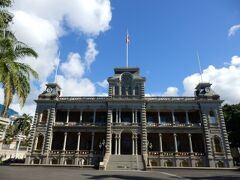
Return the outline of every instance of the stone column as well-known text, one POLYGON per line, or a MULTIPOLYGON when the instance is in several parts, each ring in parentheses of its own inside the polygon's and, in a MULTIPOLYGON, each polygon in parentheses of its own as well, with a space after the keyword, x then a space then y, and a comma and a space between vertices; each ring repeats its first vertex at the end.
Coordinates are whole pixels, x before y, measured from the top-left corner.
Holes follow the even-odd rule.
MULTIPOLYGON (((36 136, 35 139, 34 146, 34 150, 38 149, 37 148, 38 140, 38 136, 36 136)), ((41 151, 42 153, 42 150, 41 151)))
POLYGON ((112 86, 112 95, 115 95, 115 86, 110 85, 112 86))
POLYGON ((118 143, 118 155, 122 154, 121 153, 121 134, 119 134, 118 143))
POLYGON ((120 122, 118 120, 118 114, 119 112, 117 108, 116 110, 116 123, 120 122))
POLYGON ((148 155, 147 152, 147 129, 146 114, 146 105, 147 104, 143 103, 141 109, 141 129, 142 137, 141 141, 142 153, 145 163, 147 164, 148 155))
POLYGON ((134 123, 135 117, 134 110, 132 110, 132 125, 134 123))
POLYGON ((135 110, 135 123, 138 123, 137 114, 137 110, 135 110))
POLYGON ((67 135, 67 132, 65 132, 64 135, 63 149, 64 152, 66 148, 67 135))
POLYGON ((136 133, 135 138, 135 154, 138 155, 138 146, 137 141, 138 143, 137 138, 138 138, 136 133))
POLYGON ((47 156, 48 156, 50 148, 52 142, 51 142, 53 131, 53 126, 56 116, 56 112, 55 108, 51 108, 49 112, 48 110, 48 122, 47 131, 43 141, 43 150, 42 152, 47 156))
POLYGON ((121 123, 121 108, 119 111, 119 123, 121 123))
POLYGON ((96 120, 96 110, 94 108, 93 120, 93 124, 95 124, 96 120))
POLYGON ((132 155, 136 154, 135 153, 135 138, 133 134, 132 136, 132 155))
POLYGON ((175 125, 175 120, 174 111, 170 112, 172 113, 172 124, 175 125))
POLYGON ((82 122, 82 113, 83 113, 81 109, 80 114, 80 125, 82 122))
POLYGON ((120 97, 122 94, 122 87, 123 86, 119 85, 119 93, 120 97))
POLYGON ((78 138, 77 147, 77 151, 81 150, 80 149, 81 137, 81 132, 78 132, 78 138))
POLYGON ((113 85, 111 84, 109 84, 109 86, 108 90, 109 88, 108 93, 109 97, 112 97, 113 95, 113 85))
POLYGON ((192 144, 191 134, 189 133, 188 135, 189 141, 190 153, 193 153, 193 149, 192 144))
POLYGON ((160 112, 158 110, 158 123, 160 126, 161 122, 160 112))
POLYGON ((68 124, 69 120, 69 115, 70 111, 68 109, 67 113, 66 124, 68 124))
POLYGON ((117 147, 118 139, 117 141, 118 138, 116 133, 115 135, 115 155, 117 155, 117 151, 118 145, 117 147))
POLYGON ((112 120, 111 121, 112 115, 112 109, 108 109, 107 121, 106 140, 106 147, 105 145, 106 150, 106 154, 111 154, 111 142, 112 144, 111 140, 112 132, 111 128, 111 124, 112 120))
POLYGON ((94 137, 95 133, 93 132, 92 131, 92 135, 91 146, 91 151, 93 151, 94 145, 94 137))
POLYGON ((160 152, 163 152, 162 145, 162 133, 159 133, 159 144, 160 150, 159 148, 160 152))
POLYGON ((174 133, 174 140, 175 148, 175 152, 178 152, 177 141, 177 135, 178 134, 174 133))
POLYGON ((215 164, 213 159, 212 148, 210 140, 210 134, 208 126, 207 117, 207 113, 203 110, 201 109, 201 105, 199 104, 201 112, 203 125, 204 129, 205 147, 206 150, 205 150, 207 153, 208 162, 210 167, 215 167, 215 164))
POLYGON ((186 111, 186 124, 190 124, 189 120, 188 111, 186 111))
POLYGON ((223 147, 227 162, 227 164, 226 162, 227 167, 233 167, 233 161, 231 153, 229 144, 228 137, 225 124, 223 113, 221 105, 220 105, 218 109, 218 113, 220 121, 220 126, 222 133, 222 137, 221 137, 224 147, 223 147))

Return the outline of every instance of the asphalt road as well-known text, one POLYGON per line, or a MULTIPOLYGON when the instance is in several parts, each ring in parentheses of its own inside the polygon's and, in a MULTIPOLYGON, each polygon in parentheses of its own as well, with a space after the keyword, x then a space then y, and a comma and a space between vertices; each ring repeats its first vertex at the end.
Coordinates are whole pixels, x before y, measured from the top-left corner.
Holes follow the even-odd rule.
POLYGON ((217 180, 225 179, 228 180, 240 180, 240 170, 203 170, 181 169, 162 169, 154 171, 102 171, 90 169, 86 169, 66 167, 37 167, 15 166, 0 166, 0 180, 86 180, 92 179, 107 180, 117 180, 121 179, 126 180, 155 180, 159 179, 166 180, 185 179, 200 180, 198 179, 217 180))

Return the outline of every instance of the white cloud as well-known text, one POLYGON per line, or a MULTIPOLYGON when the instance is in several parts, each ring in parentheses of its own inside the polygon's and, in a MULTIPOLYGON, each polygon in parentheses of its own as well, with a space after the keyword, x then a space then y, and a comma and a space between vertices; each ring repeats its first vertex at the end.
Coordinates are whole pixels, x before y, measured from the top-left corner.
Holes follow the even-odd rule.
POLYGON ((168 87, 166 91, 161 95, 165 96, 178 96, 178 88, 174 87, 168 87))
MULTIPOLYGON (((215 92, 220 95, 221 99, 225 100, 226 102, 231 104, 240 102, 240 71, 239 60, 240 56, 233 56, 231 60, 231 64, 227 67, 217 68, 212 65, 211 65, 203 71, 203 81, 212 83, 212 87, 215 92)), ((189 76, 184 79, 183 83, 185 92, 184 91, 184 95, 193 95, 194 93, 194 89, 196 86, 200 81, 200 74, 195 73, 189 76)))
POLYGON ((61 26, 62 21, 65 20, 69 27, 73 29, 86 34, 97 35, 101 32, 107 31, 110 27, 109 23, 112 17, 110 1, 108 0, 71 0, 71 4, 68 0, 50 0, 52 1, 46 0, 23 0, 19 1, 15 1, 13 9, 21 10, 26 12, 30 14, 34 14, 48 20, 58 28, 61 26))
POLYGON ((100 82, 97 82, 97 84, 101 87, 105 89, 107 89, 109 84, 108 83, 107 79, 104 80, 100 82))
POLYGON ((57 46, 58 35, 57 31, 51 23, 47 20, 41 18, 37 16, 28 14, 22 11, 14 11, 14 19, 13 23, 12 28, 15 33, 17 38, 21 41, 27 44, 34 49, 38 53, 39 57, 37 60, 33 58, 26 58, 21 61, 28 64, 39 73, 40 81, 45 81, 47 77, 51 74, 57 62, 57 56, 58 44, 57 46))
POLYGON ((83 75, 85 71, 84 65, 81 60, 80 54, 76 53, 70 53, 68 56, 68 57, 67 61, 61 64, 60 68, 64 75, 64 76, 69 77, 81 78, 83 75))
POLYGON ((232 65, 240 65, 240 57, 238 56, 233 56, 231 62, 232 65))
POLYGON ((58 75, 57 78, 57 82, 60 86, 62 89, 62 96, 92 96, 96 94, 96 89, 94 83, 92 83, 89 79, 85 78, 81 78, 79 79, 68 77, 70 78, 65 77, 61 75, 58 75))
POLYGON ((240 24, 236 25, 235 25, 230 28, 228 32, 228 36, 234 36, 237 31, 240 30, 240 24))
MULTIPOLYGON (((21 61, 31 65, 31 67, 39 73, 39 83, 34 82, 31 87, 31 91, 27 100, 26 104, 23 109, 19 109, 18 100, 15 97, 11 107, 20 112, 34 113, 35 109, 35 105, 34 101, 43 90, 45 87, 45 83, 50 76, 55 73, 55 69, 59 61, 58 53, 59 47, 59 38, 62 36, 75 31, 81 34, 85 34, 88 38, 87 43, 87 49, 84 55, 84 59, 82 59, 78 53, 69 54, 68 61, 59 66, 63 74, 58 76, 58 80, 63 89, 63 95, 96 95, 95 84, 88 79, 84 77, 86 67, 90 68, 91 64, 95 61, 95 58, 98 53, 95 42, 91 37, 97 38, 100 33, 104 32, 110 28, 110 22, 112 17, 110 0, 71 0, 71 4, 68 0, 22 0, 20 1, 15 1, 11 10, 14 15, 12 29, 19 40, 24 42, 37 51, 39 56, 37 60, 32 58, 24 58, 21 61), (72 31, 66 32, 65 28, 67 25, 72 31)), ((2 102, 2 97, 0 94, 0 101, 2 102)))
POLYGON ((99 53, 97 49, 96 51, 96 45, 93 39, 91 38, 87 40, 87 49, 85 53, 85 63, 88 69, 90 69, 91 64, 95 61, 95 58, 98 54, 99 53))

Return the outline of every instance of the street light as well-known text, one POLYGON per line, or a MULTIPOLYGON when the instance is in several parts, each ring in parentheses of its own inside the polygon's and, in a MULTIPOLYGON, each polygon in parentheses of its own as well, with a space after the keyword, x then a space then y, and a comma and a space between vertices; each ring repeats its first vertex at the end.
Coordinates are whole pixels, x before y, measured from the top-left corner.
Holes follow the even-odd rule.
POLYGON ((153 146, 151 142, 147 141, 148 153, 148 167, 150 164, 149 151, 152 150, 153 146))
POLYGON ((18 153, 21 142, 21 140, 23 140, 26 136, 21 133, 23 132, 20 132, 17 136, 16 138, 18 142, 16 150, 16 153, 15 158, 17 158, 18 153))
POLYGON ((103 139, 102 142, 99 142, 99 148, 102 155, 104 155, 105 147, 105 139, 103 139))

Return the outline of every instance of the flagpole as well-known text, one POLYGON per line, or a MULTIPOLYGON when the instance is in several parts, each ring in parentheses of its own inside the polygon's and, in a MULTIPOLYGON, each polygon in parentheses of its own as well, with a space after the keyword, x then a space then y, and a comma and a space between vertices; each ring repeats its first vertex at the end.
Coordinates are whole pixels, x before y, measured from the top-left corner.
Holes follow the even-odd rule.
POLYGON ((57 78, 58 70, 60 62, 60 50, 58 53, 58 60, 59 60, 57 64, 55 72, 55 76, 54 83, 57 83, 57 78))
POLYGON ((197 56, 199 67, 200 74, 201 78, 201 82, 203 82, 202 71, 200 60, 199 55, 197 50, 197 56))
POLYGON ((126 66, 128 69, 128 42, 129 44, 128 40, 129 41, 128 37, 129 39, 128 35, 128 31, 127 30, 126 41, 126 66))
POLYGON ((128 69, 128 42, 126 45, 126 66, 128 69))

